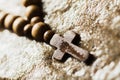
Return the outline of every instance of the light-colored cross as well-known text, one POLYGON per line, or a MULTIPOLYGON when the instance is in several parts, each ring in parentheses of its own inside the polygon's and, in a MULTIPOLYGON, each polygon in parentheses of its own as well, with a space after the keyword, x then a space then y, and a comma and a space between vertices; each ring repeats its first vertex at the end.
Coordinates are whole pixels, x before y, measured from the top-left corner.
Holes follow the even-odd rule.
POLYGON ((88 51, 85 50, 73 44, 72 42, 76 36, 76 32, 75 34, 73 31, 70 31, 66 32, 63 36, 63 37, 58 34, 54 34, 51 40, 50 39, 50 44, 58 49, 56 50, 55 51, 52 57, 58 60, 62 60, 62 59, 65 54, 66 53, 70 54, 72 56, 81 61, 85 61, 88 57, 89 55, 88 51))

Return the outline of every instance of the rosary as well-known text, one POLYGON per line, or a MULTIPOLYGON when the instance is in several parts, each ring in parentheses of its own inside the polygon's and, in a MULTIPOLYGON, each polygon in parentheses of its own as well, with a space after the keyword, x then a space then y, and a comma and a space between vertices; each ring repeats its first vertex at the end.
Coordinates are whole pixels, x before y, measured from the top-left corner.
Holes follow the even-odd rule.
POLYGON ((7 12, 1 11, 0 12, 0 26, 4 26, 4 28, 8 29, 20 36, 26 36, 26 37, 35 39, 36 41, 45 42, 56 48, 56 49, 52 57, 54 59, 61 61, 65 55, 66 54, 68 54, 77 59, 80 61, 84 61, 85 63, 85 61, 89 62, 93 59, 93 55, 89 54, 89 52, 88 51, 81 48, 76 45, 75 44, 75 43, 78 38, 78 34, 76 34, 76 33, 72 31, 68 31, 62 36, 58 34, 54 34, 56 33, 46 24, 42 18, 43 14, 42 10, 40 6, 41 1, 39 0, 22 0, 22 6, 23 4, 26 8, 26 12, 25 14, 27 18, 27 19, 22 18, 22 17, 6 13, 7 12))

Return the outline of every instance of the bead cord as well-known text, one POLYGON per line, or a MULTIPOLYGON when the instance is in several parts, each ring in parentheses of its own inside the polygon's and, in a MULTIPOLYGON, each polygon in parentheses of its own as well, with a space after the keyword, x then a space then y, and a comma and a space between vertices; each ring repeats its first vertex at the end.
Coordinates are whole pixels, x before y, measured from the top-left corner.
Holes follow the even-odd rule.
POLYGON ((26 15, 27 19, 22 18, 22 17, 6 13, 7 12, 1 11, 0 12, 0 26, 5 26, 3 27, 12 31, 18 35, 20 36, 24 36, 23 35, 29 38, 32 38, 36 40, 37 41, 44 41, 49 44, 57 48, 58 48, 53 55, 54 58, 59 58, 57 59, 61 60, 66 52, 70 53, 70 55, 71 55, 77 59, 81 61, 85 61, 88 60, 89 56, 89 55, 88 51, 84 50, 85 49, 80 48, 73 43, 76 36, 76 34, 72 32, 68 31, 66 35, 66 32, 63 37, 62 37, 57 34, 52 30, 51 29, 47 24, 42 21, 45 21, 41 18, 43 17, 42 12, 42 8, 41 8, 39 3, 41 3, 41 0, 22 0, 22 6, 23 4, 26 8, 25 17, 26 15), (63 44, 66 43, 67 45, 63 44), (80 56, 77 56, 78 55, 80 56))
POLYGON ((49 26, 45 23, 43 21, 42 17, 42 13, 41 9, 39 5, 41 5, 38 3, 41 3, 40 0, 22 0, 21 4, 22 2, 22 6, 23 4, 26 8, 25 15, 27 19, 25 19, 19 16, 11 14, 9 14, 1 10, 0 15, 0 25, 3 26, 4 26, 4 28, 8 29, 14 32, 18 35, 21 36, 25 35, 27 37, 32 38, 38 41, 42 41, 49 42, 50 38, 51 38, 52 38, 54 31, 51 30, 49 26), (49 29, 49 35, 47 32, 49 29), (44 33, 47 33, 47 35, 45 34, 44 36, 44 33), (50 37, 49 36, 50 34, 50 37))

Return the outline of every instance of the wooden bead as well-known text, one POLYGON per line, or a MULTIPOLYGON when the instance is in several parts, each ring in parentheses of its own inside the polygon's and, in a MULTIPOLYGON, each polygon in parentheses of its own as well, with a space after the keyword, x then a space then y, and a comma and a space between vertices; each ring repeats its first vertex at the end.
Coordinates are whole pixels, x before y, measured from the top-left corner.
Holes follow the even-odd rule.
POLYGON ((31 24, 27 24, 26 26, 25 24, 24 31, 25 36, 30 37, 31 37, 31 31, 33 26, 31 24))
POLYGON ((3 26, 4 24, 5 17, 9 14, 8 13, 2 12, 0 12, 0 26, 3 26))
POLYGON ((22 0, 21 2, 23 6, 28 7, 26 6, 33 5, 31 4, 39 5, 39 4, 41 0, 22 0))
POLYGON ((38 23, 37 23, 33 26, 32 31, 32 37, 38 41, 43 41, 43 36, 45 32, 46 31, 51 29, 45 24, 46 23, 40 22, 38 23))
POLYGON ((20 17, 16 19, 13 24, 12 28, 14 32, 20 36, 24 35, 24 30, 23 32, 24 27, 28 22, 24 19, 20 17))
POLYGON ((35 17, 34 16, 31 20, 31 24, 35 24, 36 23, 44 21, 38 16, 35 17))
POLYGON ((53 32, 55 31, 50 30, 49 30, 45 32, 44 35, 44 42, 45 40, 48 44, 55 33, 53 32))
POLYGON ((41 14, 41 12, 39 6, 33 5, 31 5, 26 8, 26 13, 25 14, 28 19, 31 19, 33 17, 42 15, 41 14))
POLYGON ((10 29, 12 29, 12 25, 14 21, 18 16, 10 15, 10 14, 6 16, 4 23, 5 28, 10 29))

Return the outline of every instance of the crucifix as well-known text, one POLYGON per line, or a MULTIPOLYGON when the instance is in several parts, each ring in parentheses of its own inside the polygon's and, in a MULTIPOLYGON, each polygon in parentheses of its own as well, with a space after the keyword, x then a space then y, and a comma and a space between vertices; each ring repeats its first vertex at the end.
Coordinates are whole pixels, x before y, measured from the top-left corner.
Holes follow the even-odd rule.
POLYGON ((55 51, 52 57, 53 58, 54 58, 58 60, 62 60, 64 55, 67 53, 74 57, 80 61, 84 61, 88 58, 89 54, 88 51, 85 50, 79 47, 72 43, 72 42, 74 39, 76 35, 77 34, 72 31, 67 31, 63 36, 63 37, 58 34, 53 35, 52 40, 51 38, 50 43, 51 45, 56 47, 58 49, 56 50, 55 51))

